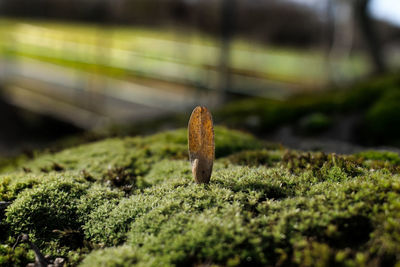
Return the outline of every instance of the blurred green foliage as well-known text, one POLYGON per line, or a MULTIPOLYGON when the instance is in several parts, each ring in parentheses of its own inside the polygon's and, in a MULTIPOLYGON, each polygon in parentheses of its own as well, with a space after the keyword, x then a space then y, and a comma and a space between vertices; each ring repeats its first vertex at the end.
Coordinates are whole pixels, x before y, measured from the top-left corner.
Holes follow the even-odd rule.
POLYGON ((390 141, 394 140, 399 141, 400 129, 400 85, 399 87, 388 90, 382 94, 382 96, 371 106, 366 114, 365 123, 369 131, 369 134, 377 138, 384 139, 390 141))
POLYGON ((241 100, 230 103, 216 112, 217 121, 235 128, 245 128, 257 134, 264 135, 282 126, 289 124, 300 124, 303 134, 310 134, 319 133, 324 130, 330 129, 334 124, 332 117, 338 117, 339 122, 350 114, 361 114, 360 121, 355 125, 354 138, 364 144, 387 144, 398 145, 400 141, 400 77, 397 73, 366 81, 346 89, 338 89, 299 95, 283 101, 253 98, 241 100))
POLYGON ((318 133, 323 131, 327 129, 332 125, 332 121, 329 117, 322 113, 312 113, 306 116, 302 119, 300 121, 300 128, 303 133, 308 134, 318 133))

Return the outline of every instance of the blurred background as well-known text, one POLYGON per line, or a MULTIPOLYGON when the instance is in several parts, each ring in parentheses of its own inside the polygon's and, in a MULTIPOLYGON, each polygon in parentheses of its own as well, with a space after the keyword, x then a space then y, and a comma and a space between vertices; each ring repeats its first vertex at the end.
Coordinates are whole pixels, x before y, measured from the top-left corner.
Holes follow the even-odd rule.
POLYGON ((400 123, 400 2, 396 0, 0 0, 0 155, 15 155, 46 147, 63 137, 77 136, 84 142, 106 136, 154 132, 161 129, 185 126, 191 110, 198 105, 205 105, 213 111, 216 122, 251 132, 269 141, 278 142, 295 148, 331 151, 342 153, 352 152, 368 147, 399 147, 400 123))

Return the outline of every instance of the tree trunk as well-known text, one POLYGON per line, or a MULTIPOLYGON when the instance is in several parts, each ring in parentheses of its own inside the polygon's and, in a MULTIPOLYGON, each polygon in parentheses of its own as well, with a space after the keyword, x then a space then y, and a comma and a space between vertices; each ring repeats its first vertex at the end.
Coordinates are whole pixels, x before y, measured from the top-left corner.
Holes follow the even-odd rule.
POLYGON ((373 23, 368 13, 368 5, 370 2, 370 0, 354 0, 354 10, 358 26, 361 32, 366 43, 368 52, 372 62, 373 63, 374 73, 381 74, 386 72, 386 66, 382 49, 377 33, 373 27, 373 23))
POLYGON ((223 103, 227 101, 227 92, 231 89, 232 85, 230 70, 231 58, 231 43, 234 31, 236 0, 221 0, 221 26, 220 30, 221 40, 221 44, 219 64, 219 70, 220 74, 219 81, 219 101, 218 99, 219 104, 223 103))

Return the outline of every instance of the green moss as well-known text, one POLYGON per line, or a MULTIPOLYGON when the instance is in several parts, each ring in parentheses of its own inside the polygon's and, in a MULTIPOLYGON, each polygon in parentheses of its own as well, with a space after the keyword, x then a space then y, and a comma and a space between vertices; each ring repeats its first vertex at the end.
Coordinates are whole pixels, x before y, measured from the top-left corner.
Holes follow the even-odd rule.
POLYGON ((400 156, 398 153, 389 151, 378 151, 370 150, 368 151, 364 151, 356 154, 355 156, 359 157, 363 160, 371 160, 382 161, 387 162, 394 165, 400 165, 400 156))
POLYGON ((83 260, 83 265, 92 266, 133 266, 139 262, 136 253, 136 249, 131 246, 125 245, 127 246, 122 246, 109 248, 98 250, 89 257, 83 260))
POLYGON ((102 186, 98 184, 93 184, 85 193, 85 194, 81 196, 77 205, 77 210, 80 222, 84 224, 89 220, 88 215, 94 210, 105 203, 115 203, 119 201, 124 196, 123 192, 115 190, 110 189, 107 187, 102 186))
POLYGON ((351 157, 365 167, 371 170, 383 169, 387 169, 393 173, 400 173, 400 158, 399 154, 395 152, 385 151, 375 151, 372 150, 360 152, 352 156, 351 157))
MULTIPOLYGON (((172 159, 187 159, 187 134, 185 129, 175 131, 158 134, 143 138, 118 138, 108 139, 94 143, 86 144, 67 149, 54 154, 50 153, 41 155, 32 161, 17 165, 17 169, 23 169, 32 171, 34 173, 41 173, 71 171, 80 172, 84 171, 86 177, 90 177, 96 180, 108 180, 112 183, 119 183, 114 180, 118 177, 123 176, 127 183, 135 183, 136 178, 145 175, 151 168, 151 164, 158 162, 165 158, 172 159)), ((260 147, 262 143, 250 135, 234 131, 230 131, 221 127, 215 127, 216 157, 221 157, 245 149, 252 149, 260 147)))
POLYGON ((80 226, 77 208, 79 199, 85 192, 88 186, 62 177, 56 177, 54 180, 44 183, 33 189, 24 191, 18 197, 7 210, 7 222, 11 227, 12 232, 17 234, 26 233, 31 235, 34 241, 39 242, 39 247, 44 247, 46 242, 50 242, 57 239, 55 230, 59 230, 63 231, 68 229, 77 230, 80 226))
POLYGON ((269 150, 263 149, 265 150, 254 150, 244 151, 230 155, 227 159, 231 163, 239 165, 256 166, 261 165, 270 166, 274 166, 282 160, 284 152, 279 150, 269 150))
POLYGON ((11 240, 21 233, 28 233, 40 249, 52 256, 65 255, 71 265, 97 266, 186 266, 206 264, 220 266, 361 266, 371 262, 386 266, 392 266, 400 261, 400 227, 397 222, 400 218, 400 177, 396 169, 399 164, 399 157, 396 153, 371 151, 348 156, 287 150, 266 145, 249 135, 216 127, 216 159, 210 185, 194 184, 187 155, 187 139, 185 129, 144 137, 109 139, 67 149, 58 153, 41 155, 0 176, 0 197, 13 202, 7 209, 5 222, 0 226, 5 229, 4 245, 0 249, 0 259, 6 262, 21 262, 32 261, 25 247, 21 247, 21 256, 15 256, 9 248, 12 244, 11 240), (22 167, 29 168, 30 172, 21 171, 22 167))
MULTIPOLYGON (((125 219, 123 225, 131 225, 125 231, 129 232, 128 240, 123 247, 123 256, 118 248, 96 252, 85 258, 84 265, 91 266, 107 260, 110 266, 116 266, 116 261, 123 265, 128 266, 133 262, 141 266, 183 266, 206 263, 225 265, 236 263, 240 265, 268 265, 296 263, 306 266, 318 262, 324 266, 346 262, 355 265, 359 263, 361 255, 367 259, 374 258, 381 259, 373 251, 380 247, 382 236, 374 234, 384 230, 385 218, 376 215, 385 213, 381 197, 398 191, 399 177, 394 177, 384 173, 376 173, 345 180, 329 180, 315 184, 304 177, 291 176, 283 170, 262 168, 251 170, 246 167, 236 167, 232 168, 218 171, 209 186, 198 186, 186 181, 171 180, 158 187, 149 189, 142 194, 142 205, 136 198, 129 200, 131 207, 116 213, 112 221, 118 221, 129 210, 147 206, 149 210, 143 213, 135 212, 128 223, 125 219), (121 256, 126 262, 120 261, 121 256)), ((390 251, 384 251, 393 256, 399 248, 398 241, 383 239, 390 244, 390 251)))
POLYGON ((33 253, 29 253, 27 248, 25 247, 19 247, 12 251, 12 247, 8 245, 4 245, 0 244, 0 266, 8 267, 17 266, 26 266, 29 262, 33 262, 34 258, 33 253))
POLYGON ((170 179, 182 178, 187 179, 191 179, 192 175, 190 164, 187 160, 163 160, 154 164, 151 170, 144 178, 144 183, 148 186, 153 186, 161 183, 165 181, 165 177, 168 177, 170 179))

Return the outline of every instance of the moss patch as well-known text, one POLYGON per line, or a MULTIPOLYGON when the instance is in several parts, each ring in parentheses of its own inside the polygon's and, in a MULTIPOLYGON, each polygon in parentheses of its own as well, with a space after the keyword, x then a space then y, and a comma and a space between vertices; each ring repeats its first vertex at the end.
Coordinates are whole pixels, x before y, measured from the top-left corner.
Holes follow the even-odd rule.
POLYGON ((24 264, 32 259, 32 253, 24 246, 13 252, 10 248, 18 233, 28 233, 36 244, 52 257, 66 256, 71 265, 98 266, 196 266, 204 264, 220 266, 360 266, 370 264, 392 266, 400 261, 400 228, 397 222, 400 218, 400 195, 399 157, 397 153, 370 151, 348 156, 294 151, 265 144, 249 135, 216 127, 216 160, 210 185, 194 184, 187 158, 187 142, 185 129, 143 137, 109 139, 75 147, 52 154, 44 154, 32 160, 19 163, 0 176, 0 200, 12 201, 6 212, 6 218, 1 222, 2 232, 0 250, 0 262, 24 264))

